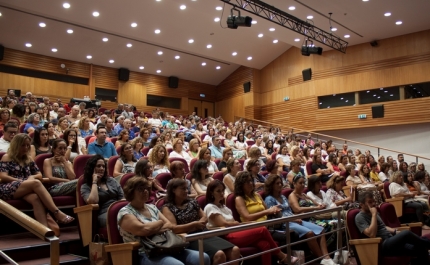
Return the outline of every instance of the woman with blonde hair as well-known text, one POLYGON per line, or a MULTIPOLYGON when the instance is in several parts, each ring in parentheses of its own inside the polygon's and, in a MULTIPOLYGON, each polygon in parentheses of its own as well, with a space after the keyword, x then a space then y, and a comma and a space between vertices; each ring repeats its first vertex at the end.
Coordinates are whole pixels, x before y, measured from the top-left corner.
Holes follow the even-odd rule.
POLYGON ((138 160, 142 157, 144 156, 144 155, 141 150, 142 150, 144 143, 144 142, 143 138, 139 137, 135 137, 131 142, 131 143, 133 150, 133 154, 135 159, 138 160))
POLYGON ((211 150, 206 147, 202 147, 199 153, 199 160, 205 160, 207 161, 208 169, 208 174, 212 176, 214 173, 219 171, 218 167, 215 162, 211 160, 211 150))
POLYGON ((189 155, 188 153, 183 150, 183 140, 180 138, 175 138, 173 141, 173 151, 169 153, 169 158, 182 158, 187 162, 188 166, 189 166, 192 159, 189 155))
POLYGON ((55 127, 55 132, 59 135, 65 134, 64 133, 67 128, 68 130, 69 125, 68 121, 66 117, 63 117, 59 119, 57 125, 55 127))
POLYGON ((93 135, 93 130, 91 130, 90 125, 90 120, 86 115, 79 120, 78 127, 81 133, 81 137, 85 138, 87 136, 93 135))
POLYGON ((200 150, 200 145, 197 139, 192 139, 189 143, 189 149, 188 154, 189 154, 191 158, 197 158, 200 150))
POLYGON ((153 165, 153 171, 152 176, 155 177, 159 174, 162 173, 170 173, 169 168, 170 164, 168 158, 168 154, 167 150, 165 146, 161 144, 157 144, 153 149, 150 156, 149 155, 149 160, 153 165))

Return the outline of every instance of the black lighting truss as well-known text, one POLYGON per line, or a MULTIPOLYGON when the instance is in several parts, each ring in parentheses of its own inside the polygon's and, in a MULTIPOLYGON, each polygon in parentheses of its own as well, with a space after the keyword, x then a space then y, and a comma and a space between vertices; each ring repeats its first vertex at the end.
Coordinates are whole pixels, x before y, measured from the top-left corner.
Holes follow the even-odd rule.
POLYGON ((293 16, 283 11, 265 3, 259 0, 219 0, 236 8, 241 9, 250 13, 258 16, 303 35, 310 40, 314 40, 341 52, 345 53, 348 43, 340 38, 313 25, 307 22, 293 16))

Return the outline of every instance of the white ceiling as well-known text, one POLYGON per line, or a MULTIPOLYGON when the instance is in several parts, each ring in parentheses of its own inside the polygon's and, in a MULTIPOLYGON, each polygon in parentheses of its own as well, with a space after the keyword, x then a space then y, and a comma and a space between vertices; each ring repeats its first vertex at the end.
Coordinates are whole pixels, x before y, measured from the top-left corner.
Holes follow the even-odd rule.
MULTIPOLYGON (((125 67, 133 71, 154 74, 160 69, 163 76, 175 76, 184 79, 217 85, 241 65, 258 69, 262 68, 279 56, 292 46, 301 47, 303 36, 247 12, 241 12, 258 21, 250 28, 241 27, 236 30, 222 28, 219 22, 214 22, 214 17, 221 17, 223 11, 216 10, 217 6, 225 6, 220 0, 94 0, 90 1, 76 0, 0 0, 0 43, 6 47, 60 58, 116 68, 125 67), (68 10, 62 7, 66 1, 72 6, 68 10), (99 11, 100 17, 93 17, 92 11, 99 11), (44 22, 47 27, 39 28, 39 22, 44 22), (73 29, 73 34, 67 34, 66 29, 73 29), (161 34, 155 34, 154 29, 161 29, 161 34), (186 5, 186 10, 180 10, 180 5, 186 5), (32 44, 31 48, 24 47, 27 42, 32 44), (190 38, 194 39, 194 44, 187 43, 190 38), (52 48, 58 48, 57 53, 51 52, 52 48), (138 25, 134 28, 129 25, 134 22, 138 25), (108 43, 101 40, 105 37, 109 38, 108 43), (209 44, 213 45, 211 49, 205 48, 209 44), (86 55, 92 55, 92 59, 88 60, 86 55), (265 35, 261 38, 256 36, 261 33, 265 35), (273 39, 279 39, 278 43, 274 44, 273 39), (294 38, 300 38, 300 42, 295 42, 294 38), (133 44, 131 48, 125 46, 129 43, 133 44), (163 51, 163 55, 158 55, 157 51, 163 51), (238 52, 237 56, 232 56, 232 52, 238 52), (268 31, 272 26, 276 31, 268 31), (202 62, 207 62, 206 66, 201 66, 202 62), (173 57, 180 55, 178 61, 173 57), (246 60, 250 55, 253 60, 246 60), (140 71, 139 66, 146 67, 140 71), (110 58, 115 61, 111 65, 110 58), (216 70, 217 65, 222 69, 216 70)), ((313 15, 313 21, 316 27, 329 31, 328 13, 332 11, 332 26, 337 28, 336 34, 353 45, 429 29, 430 23, 428 16, 430 1, 426 0, 290 0, 265 0, 265 2, 289 13, 303 20, 309 15, 313 15), (387 12, 393 13, 388 18, 383 15, 387 12), (402 26, 394 23, 399 20, 403 21, 402 26), (291 5, 297 8, 292 11, 288 10, 291 5), (344 38, 344 34, 349 34, 351 38, 344 38)), ((226 18, 230 13, 231 6, 226 4, 221 24, 226 27, 226 18)), ((327 46, 321 45, 325 50, 329 50, 327 46)))

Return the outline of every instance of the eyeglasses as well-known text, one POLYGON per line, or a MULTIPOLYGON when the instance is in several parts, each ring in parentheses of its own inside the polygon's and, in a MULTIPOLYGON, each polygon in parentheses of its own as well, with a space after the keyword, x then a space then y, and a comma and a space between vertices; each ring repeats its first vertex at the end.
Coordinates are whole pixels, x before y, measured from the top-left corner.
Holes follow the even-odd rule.
POLYGON ((96 168, 104 168, 107 167, 103 164, 102 166, 102 164, 98 164, 97 166, 96 164, 96 168))
POLYGON ((78 135, 69 135, 69 137, 76 137, 78 135))

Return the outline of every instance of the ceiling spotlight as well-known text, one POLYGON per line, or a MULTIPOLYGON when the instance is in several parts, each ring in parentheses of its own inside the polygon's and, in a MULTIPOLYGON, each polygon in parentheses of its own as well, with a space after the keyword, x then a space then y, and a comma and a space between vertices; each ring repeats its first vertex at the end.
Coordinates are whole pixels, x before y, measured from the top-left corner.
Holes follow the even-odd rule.
POLYGON ((258 33, 258 37, 261 38, 263 37, 263 34, 260 33, 259 35, 258 33))
POLYGON ((155 72, 160 73, 161 73, 161 70, 158 70, 155 72))
POLYGON ((236 56, 237 54, 237 52, 233 52, 232 55, 232 56, 236 56))
POLYGON ((108 38, 103 38, 103 40, 102 38, 103 42, 107 42, 108 40, 108 38))
POLYGON ((91 55, 87 55, 86 58, 88 59, 92 59, 92 56, 91 55))
POLYGON ((126 46, 130 48, 131 46, 132 48, 132 44, 130 43, 129 42, 126 46))
POLYGON ((55 48, 52 48, 51 50, 52 52, 56 52, 59 51, 55 48))
POLYGON ((350 35, 346 34, 348 35, 344 35, 344 38, 350 38, 350 35))
POLYGON ((175 56, 175 59, 180 59, 180 56, 176 55, 178 56, 175 56))
POLYGON ((252 20, 251 24, 257 24, 257 21, 256 20, 252 20))
POLYGON ((188 41, 190 44, 194 42, 194 40, 193 39, 189 39, 188 41))
POLYGON ((162 55, 163 53, 164 52, 160 51, 159 50, 158 55, 162 55))
POLYGON ((219 16, 218 18, 217 16, 214 20, 215 22, 219 22, 220 20, 219 16))
POLYGON ((294 39, 295 42, 299 42, 300 40, 300 38, 298 38, 294 39))
POLYGON ((248 59, 246 60, 252 60, 252 57, 250 56, 246 58, 248 59))
POLYGON ((38 24, 40 25, 38 26, 42 27, 46 27, 46 24, 42 22, 38 24))
POLYGON ((185 10, 186 8, 186 6, 185 5, 181 5, 180 8, 181 10, 185 10))
POLYGON ((295 6, 291 6, 287 9, 291 10, 295 10, 296 9, 295 6))
POLYGON ((67 9, 70 8, 70 4, 66 2, 67 3, 63 3, 63 7, 67 9))
POLYGON ((91 14, 95 17, 98 17, 100 15, 99 12, 95 11, 91 14))
POLYGON ((213 45, 209 44, 207 46, 208 49, 212 48, 212 46, 213 45))
POLYGON ((218 6, 217 5, 216 10, 219 10, 217 11, 224 9, 220 6, 218 6))
POLYGON ((74 31, 72 29, 68 29, 67 32, 68 34, 72 34, 74 31))
POLYGON ((275 31, 275 28, 269 28, 269 31, 275 31))
POLYGON ((32 44, 30 43, 26 43, 25 46, 28 47, 32 47, 32 44))
POLYGON ((387 17, 392 15, 391 14, 390 12, 389 12, 387 12, 383 15, 387 17))
POLYGON ((337 28, 333 27, 332 29, 331 27, 331 31, 337 31, 337 28))
POLYGON ((276 38, 274 41, 273 39, 273 43, 276 43, 274 44, 278 43, 278 41, 276 38))
POLYGON ((137 27, 137 23, 133 22, 132 24, 131 22, 131 27, 137 27))
POLYGON ((153 32, 155 32, 155 34, 158 34, 162 31, 158 29, 157 29, 153 32))
POLYGON ((314 16, 311 15, 307 16, 307 19, 313 19, 313 17, 314 16))
POLYGON ((204 62, 203 61, 202 66, 206 66, 206 62, 204 62))
POLYGON ((109 63, 114 63, 114 60, 109 60, 109 63))
POLYGON ((398 21, 397 20, 396 25, 401 25, 402 23, 402 21, 398 21))
POLYGON ((216 67, 217 71, 218 70, 222 68, 219 66, 216 67))
POLYGON ((144 69, 144 66, 140 66, 139 69, 142 70, 144 69))
POLYGON ((231 8, 231 15, 227 18, 227 22, 228 28, 235 29, 237 29, 239 26, 244 27, 251 27, 252 22, 252 18, 247 16, 241 16, 239 11, 238 10, 233 8, 232 10, 231 8), (233 15, 233 10, 235 10, 238 12, 238 16, 233 15))

